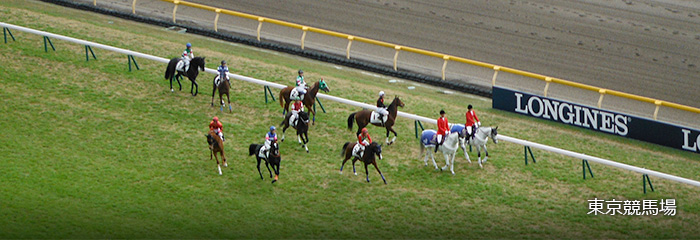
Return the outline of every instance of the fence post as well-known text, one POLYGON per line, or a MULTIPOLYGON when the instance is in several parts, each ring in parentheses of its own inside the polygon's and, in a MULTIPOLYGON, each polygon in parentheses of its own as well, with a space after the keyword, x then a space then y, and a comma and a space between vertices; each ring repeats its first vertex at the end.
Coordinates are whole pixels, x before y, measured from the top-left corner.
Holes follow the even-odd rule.
POLYGON ((272 94, 270 87, 266 85, 265 87, 264 85, 265 101, 266 105, 268 102, 268 91, 270 96, 271 97, 273 102, 275 102, 276 101, 273 92, 272 94))
POLYGON ((96 57, 91 47, 92 46, 86 45, 85 44, 85 49, 86 61, 90 61, 89 60, 88 50, 92 55, 93 57, 96 61, 96 57))
POLYGON ((551 77, 547 77, 545 78, 546 84, 544 90, 544 97, 547 97, 548 93, 548 88, 549 88, 551 81, 552 83, 552 79, 551 77))
POLYGON ((442 80, 445 80, 446 78, 445 76, 446 68, 448 61, 450 58, 450 56, 445 55, 444 57, 443 55, 444 62, 442 68, 442 80))
POLYGON ((583 161, 582 159, 583 173, 583 178, 585 181, 586 177, 586 169, 587 167, 592 179, 594 176, 591 169, 588 161, 584 159, 583 161))
POLYGON ((9 28, 5 27, 3 27, 3 31, 4 39, 5 43, 7 43, 7 36, 8 32, 9 34, 14 42, 15 41, 16 41, 14 37, 9 28))
POLYGON ((348 44, 346 50, 346 58, 349 59, 350 59, 350 50, 352 43, 353 39, 354 41, 354 36, 349 36, 347 37, 348 41, 348 44))
POLYGON ((265 19, 261 17, 259 18, 258 19, 259 23, 257 29, 257 40, 260 41, 261 37, 261 31, 262 25, 265 19))
POLYGON ((656 120, 657 120, 658 112, 660 107, 662 103, 662 101, 658 100, 656 100, 654 104, 656 105, 655 110, 653 115, 653 119, 656 120))
POLYGON ((135 10, 136 2, 138 0, 133 0, 132 5, 132 14, 135 14, 135 10))
POLYGON ((495 86, 496 80, 498 73, 499 72, 501 67, 499 66, 495 66, 493 67, 494 73, 494 74, 492 78, 492 86, 495 86))
POLYGON ((307 26, 303 26, 305 27, 302 27, 303 35, 302 33, 301 41, 300 45, 302 50, 304 50, 304 46, 305 38, 307 34, 309 28, 307 26))
POLYGON ((654 191, 654 189, 650 179, 648 175, 649 174, 643 174, 643 187, 644 193, 645 195, 647 191, 646 190, 646 184, 648 181, 651 191, 654 191))
POLYGON ((173 19, 173 23, 176 23, 176 13, 178 6, 180 2, 176 0, 172 3, 174 3, 173 14, 172 12, 173 19))
POLYGON ((607 90, 603 89, 599 89, 600 96, 599 99, 598 104, 598 108, 601 108, 602 104, 602 103, 604 96, 605 95, 607 90))
POLYGON ((395 71, 397 71, 397 63, 399 52, 400 51, 402 47, 400 46, 396 46, 394 47, 396 51, 395 53, 394 60, 394 66, 393 66, 395 71))
POLYGON ((220 15, 221 9, 217 9, 215 10, 216 14, 214 22, 214 28, 215 32, 218 32, 218 25, 217 27, 219 17, 220 15))
MULTIPOLYGON (((326 114, 326 111, 322 103, 318 97, 316 97, 316 102, 318 102, 324 114, 325 112, 326 114)), ((315 103, 314 106, 314 111, 316 110, 315 107, 315 103)))
POLYGON ((420 126, 422 132, 424 129, 424 127, 423 127, 421 122, 418 120, 414 120, 415 134, 416 138, 419 138, 418 131, 418 127, 420 126))
POLYGON ((530 147, 528 146, 524 146, 525 163, 527 166, 528 164, 528 151, 532 159, 533 163, 536 163, 536 160, 532 152, 530 147))
POLYGON ((133 62, 133 63, 137 70, 141 70, 140 69, 134 57, 132 56, 134 55, 128 55, 128 63, 130 73, 132 70, 132 60, 133 62))
POLYGON ((49 37, 45 36, 43 36, 44 44, 45 48, 45 52, 48 52, 47 41, 48 43, 55 52, 56 50, 49 37))

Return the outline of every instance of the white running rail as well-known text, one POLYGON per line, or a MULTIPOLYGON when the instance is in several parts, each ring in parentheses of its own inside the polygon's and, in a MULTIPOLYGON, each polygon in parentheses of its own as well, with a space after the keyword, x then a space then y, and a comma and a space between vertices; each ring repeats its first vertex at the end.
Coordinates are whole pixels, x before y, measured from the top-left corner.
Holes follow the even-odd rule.
MULTIPOLYGON (((609 160, 570 151, 554 147, 528 141, 502 135, 498 135, 498 139, 501 140, 548 151, 576 158, 590 161, 619 168, 641 173, 695 186, 700 187, 700 182, 693 180, 672 175, 647 169, 616 162, 609 160)), ((69 37, 46 32, 0 22, 0 26, 34 34, 53 38, 90 46, 147 59, 164 63, 169 63, 168 59, 124 49, 69 37)), ((359 107, 370 109, 376 109, 376 106, 333 96, 319 93, 317 97, 359 107)), ((229 77, 233 79, 269 86, 281 89, 288 86, 239 75, 229 73, 229 77)), ((425 117, 399 111, 398 115, 403 117, 428 123, 437 124, 435 119, 425 117)), ((214 74, 219 73, 215 69, 206 68, 205 71, 214 74)))

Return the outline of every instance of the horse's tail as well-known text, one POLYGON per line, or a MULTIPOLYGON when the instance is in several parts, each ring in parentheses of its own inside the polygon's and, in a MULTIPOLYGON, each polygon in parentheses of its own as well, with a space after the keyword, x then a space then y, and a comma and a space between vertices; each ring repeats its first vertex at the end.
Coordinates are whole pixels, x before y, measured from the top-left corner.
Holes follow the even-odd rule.
POLYGON ((166 69, 164 78, 167 80, 167 79, 171 79, 174 76, 176 64, 177 64, 177 61, 172 61, 176 59, 171 59, 171 60, 168 64, 167 68, 166 69))
POLYGON ((256 144, 251 144, 249 147, 249 156, 251 156, 255 154, 257 146, 256 144))
POLYGON ((420 143, 420 151, 421 149, 420 155, 422 156, 424 154, 425 148, 424 144, 421 142, 420 143))
POLYGON ((346 142, 346 144, 345 142, 342 148, 341 155, 341 157, 344 156, 347 146, 351 143, 350 142, 346 142))
POLYGON ((351 130, 352 130, 353 126, 353 122, 356 112, 351 114, 350 114, 348 118, 348 129, 351 130))

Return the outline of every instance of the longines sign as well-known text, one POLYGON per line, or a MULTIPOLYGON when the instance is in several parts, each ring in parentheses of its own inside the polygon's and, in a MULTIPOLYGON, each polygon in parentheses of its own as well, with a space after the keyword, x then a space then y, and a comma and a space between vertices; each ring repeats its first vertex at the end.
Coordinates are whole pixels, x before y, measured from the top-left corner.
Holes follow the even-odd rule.
POLYGON ((498 87, 493 87, 493 108, 558 122, 584 128, 657 144, 693 152, 700 153, 700 130, 692 129, 660 122, 644 118, 636 117, 559 100, 539 96, 498 87))

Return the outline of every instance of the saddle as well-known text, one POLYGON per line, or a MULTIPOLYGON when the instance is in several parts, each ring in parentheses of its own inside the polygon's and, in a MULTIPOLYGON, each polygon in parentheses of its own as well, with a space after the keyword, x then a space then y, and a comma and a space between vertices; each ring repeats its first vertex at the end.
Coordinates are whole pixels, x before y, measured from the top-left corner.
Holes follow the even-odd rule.
POLYGON ((379 117, 381 115, 375 111, 372 111, 372 112, 370 116, 370 123, 377 124, 382 124, 383 121, 384 123, 387 121, 388 117, 387 115, 382 116, 381 120, 379 117))

